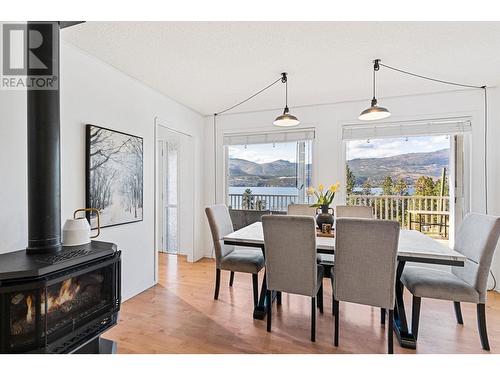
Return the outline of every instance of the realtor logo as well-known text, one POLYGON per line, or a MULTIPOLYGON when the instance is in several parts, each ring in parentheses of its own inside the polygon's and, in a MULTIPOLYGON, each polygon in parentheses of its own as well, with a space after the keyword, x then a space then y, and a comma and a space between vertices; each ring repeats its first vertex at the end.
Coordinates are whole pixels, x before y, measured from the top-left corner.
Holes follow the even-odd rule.
POLYGON ((53 90, 58 88, 58 77, 53 74, 58 72, 58 49, 57 30, 54 23, 47 22, 31 23, 27 24, 13 23, 6 23, 2 24, 2 46, 1 50, 2 56, 1 78, 0 85, 2 89, 13 90, 53 90))

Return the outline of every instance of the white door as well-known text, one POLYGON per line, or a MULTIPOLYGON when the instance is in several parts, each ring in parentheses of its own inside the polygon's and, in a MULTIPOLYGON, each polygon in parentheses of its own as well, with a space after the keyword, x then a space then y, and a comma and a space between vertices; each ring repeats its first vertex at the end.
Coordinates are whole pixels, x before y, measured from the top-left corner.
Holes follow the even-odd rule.
POLYGON ((178 181, 179 145, 179 141, 175 138, 171 138, 158 141, 159 155, 159 181, 160 215, 159 251, 173 254, 177 254, 179 250, 179 243, 178 226, 179 222, 178 211, 178 195, 179 185, 178 181))

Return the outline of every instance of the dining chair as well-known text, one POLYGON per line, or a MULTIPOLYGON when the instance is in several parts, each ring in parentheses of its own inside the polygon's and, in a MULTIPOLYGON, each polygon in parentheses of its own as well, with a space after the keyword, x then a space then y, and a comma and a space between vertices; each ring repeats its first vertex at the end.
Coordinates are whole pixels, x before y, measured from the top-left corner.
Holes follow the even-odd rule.
POLYGON ((335 314, 334 333, 334 344, 338 347, 339 339, 339 301, 349 302, 383 308, 389 310, 389 323, 387 328, 388 346, 388 353, 393 354, 393 312, 395 301, 395 288, 396 266, 400 227, 398 222, 382 220, 359 218, 338 218, 336 224, 335 263, 333 277, 333 297, 335 314))
POLYGON ((287 214, 290 215, 302 215, 314 217, 316 216, 316 208, 312 207, 308 204, 290 204, 288 205, 287 214))
POLYGON ((487 334, 485 306, 487 297, 487 282, 493 257, 500 233, 500 217, 497 217, 475 213, 466 215, 457 232, 454 246, 454 250, 466 256, 465 267, 452 267, 451 272, 447 271, 422 267, 405 267, 401 279, 403 284, 413 296, 412 311, 412 333, 416 338, 418 334, 421 297, 453 301, 456 317, 458 324, 463 324, 460 302, 467 302, 476 304, 478 329, 482 348, 486 350, 490 350, 489 342, 487 334))
POLYGON ((373 211, 372 207, 368 206, 344 205, 336 205, 335 212, 336 218, 354 217, 357 218, 374 218, 373 211))
POLYGON ((211 232, 214 245, 216 262, 216 281, 214 299, 217 300, 219 294, 221 270, 226 270, 230 271, 230 281, 229 286, 233 286, 234 276, 234 272, 250 273, 252 276, 254 307, 258 302, 258 273, 263 268, 265 261, 262 253, 260 249, 236 247, 231 245, 224 244, 223 238, 234 231, 228 208, 224 205, 220 204, 207 207, 205 210, 211 232))
POLYGON ((316 236, 315 221, 313 217, 290 215, 269 215, 262 218, 265 247, 265 255, 267 290, 267 331, 271 333, 272 317, 272 300, 274 292, 284 292, 311 297, 311 341, 315 342, 316 308, 323 312, 323 290, 322 286, 323 272, 323 267, 316 264, 316 236))
POLYGON ((233 225, 234 230, 239 230, 246 226, 253 224, 253 223, 261 221, 261 217, 264 215, 270 214, 270 210, 255 210, 235 209, 229 208, 230 215, 233 225))

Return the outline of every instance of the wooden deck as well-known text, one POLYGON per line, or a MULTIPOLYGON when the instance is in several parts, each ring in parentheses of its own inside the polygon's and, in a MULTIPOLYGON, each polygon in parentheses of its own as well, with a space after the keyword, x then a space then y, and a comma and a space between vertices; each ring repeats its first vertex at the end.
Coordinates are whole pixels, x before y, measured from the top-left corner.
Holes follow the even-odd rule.
MULTIPOLYGON (((328 280, 324 280, 325 300, 325 311, 323 315, 317 313, 317 334, 315 343, 309 342, 310 306, 307 297, 284 294, 281 308, 273 307, 273 333, 266 333, 265 321, 252 320, 252 292, 250 275, 236 274, 233 288, 228 288, 229 272, 222 272, 221 289, 218 302, 212 299, 215 275, 214 261, 206 259, 193 264, 186 262, 184 257, 160 254, 160 283, 123 304, 119 324, 103 336, 118 341, 118 353, 347 353, 386 353, 385 328, 380 325, 380 313, 378 309, 351 304, 341 304, 340 347, 334 348, 332 339, 331 288, 328 280)), ((463 304, 464 327, 456 324, 452 302, 423 299, 417 351, 402 349, 395 339, 395 353, 488 353, 482 351, 477 331, 474 304, 463 304)), ((490 291, 487 306, 487 316, 491 353, 500 353, 500 294, 490 291)), ((410 309, 408 295, 406 309, 410 309)))

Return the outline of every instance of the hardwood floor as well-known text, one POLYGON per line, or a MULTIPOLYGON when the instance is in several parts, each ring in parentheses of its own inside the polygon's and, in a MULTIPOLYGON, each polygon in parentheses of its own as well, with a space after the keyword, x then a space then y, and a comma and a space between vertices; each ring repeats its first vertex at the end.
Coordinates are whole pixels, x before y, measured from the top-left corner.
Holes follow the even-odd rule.
MULTIPOLYGON (((340 343, 338 348, 333 347, 331 304, 331 286, 328 280, 324 279, 325 313, 317 315, 317 331, 315 344, 309 341, 310 317, 310 303, 307 297, 284 294, 282 307, 273 306, 273 331, 267 334, 265 322, 252 319, 252 288, 251 275, 236 274, 233 287, 229 288, 229 272, 222 272, 219 300, 213 300, 215 274, 214 261, 206 259, 196 263, 187 263, 184 257, 160 254, 160 283, 122 304, 120 323, 103 336, 118 341, 118 353, 385 353, 386 347, 385 327, 380 325, 380 311, 370 307, 341 303, 340 332, 340 343)), ((487 353, 481 349, 478 333, 474 305, 462 304, 464 326, 457 325, 452 302, 422 299, 418 346, 416 351, 402 349, 395 339, 395 353, 487 353)), ((500 293, 489 292, 487 307, 487 321, 491 353, 500 353, 500 293)), ((406 293, 406 307, 411 310, 410 296, 406 293)), ((263 275, 261 271, 259 286, 263 275)))

